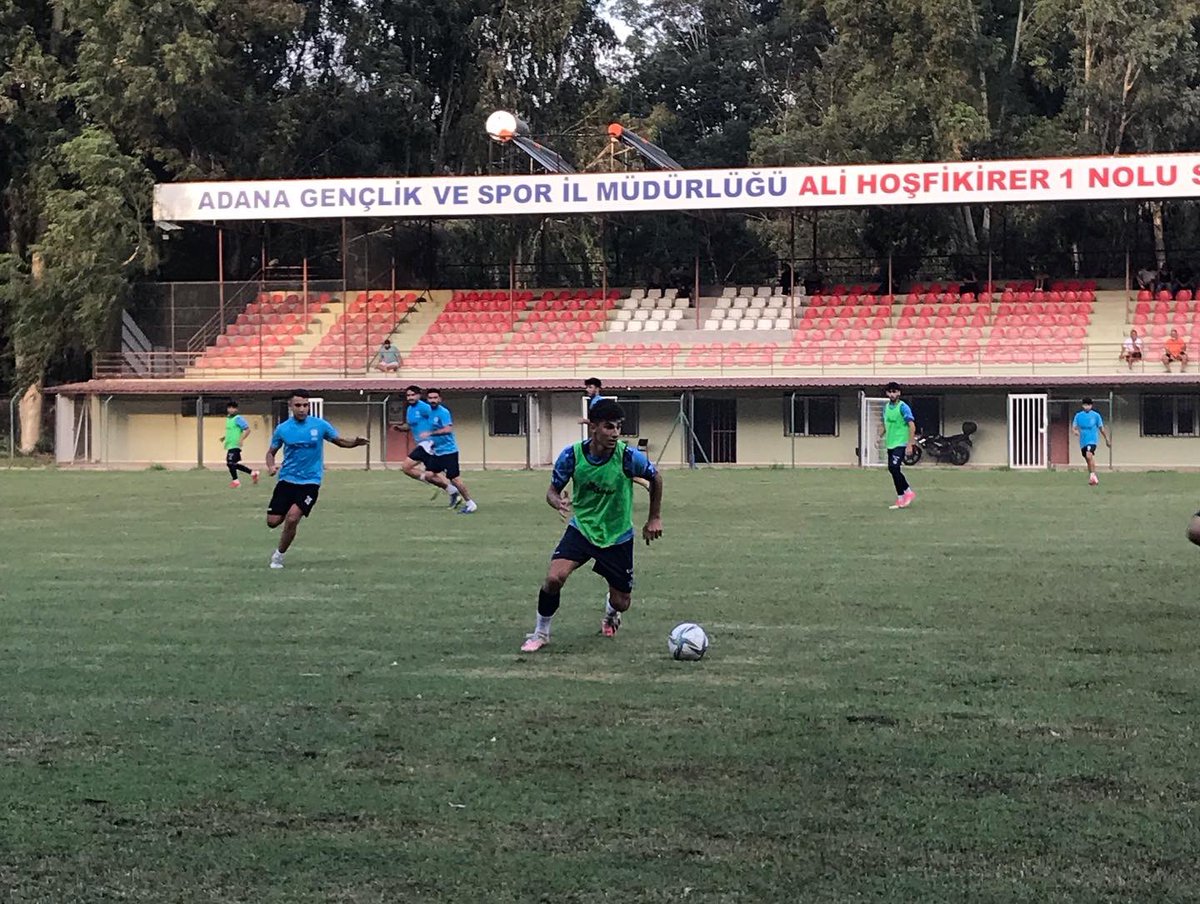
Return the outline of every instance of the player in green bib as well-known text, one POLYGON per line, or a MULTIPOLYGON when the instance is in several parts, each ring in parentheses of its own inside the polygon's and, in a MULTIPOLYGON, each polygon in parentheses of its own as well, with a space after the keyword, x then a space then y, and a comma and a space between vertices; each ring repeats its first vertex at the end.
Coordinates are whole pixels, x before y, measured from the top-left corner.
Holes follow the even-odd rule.
POLYGON ((250 430, 249 423, 239 414, 237 401, 232 399, 227 402, 227 415, 225 424, 224 447, 226 451, 226 463, 231 479, 230 488, 240 488, 239 472, 249 474, 254 484, 258 484, 259 472, 241 464, 242 448, 244 441, 250 430))
POLYGON ((641 534, 647 544, 662 535, 661 508, 663 482, 660 474, 645 454, 619 440, 624 413, 616 401, 602 400, 589 407, 589 439, 567 446, 557 458, 546 498, 549 505, 570 521, 552 555, 548 573, 539 591, 535 629, 522 644, 521 652, 536 652, 550 642, 551 620, 560 605, 560 592, 571 573, 591 559, 594 571, 606 580, 609 589, 600 633, 613 638, 621 625, 621 614, 629 609, 634 580, 633 553, 633 480, 640 477, 648 481, 650 490, 649 513, 641 534), (574 500, 565 493, 568 482, 573 484, 574 500))
POLYGON ((916 423, 909 405, 900 400, 901 388, 897 382, 889 382, 885 389, 888 401, 883 410, 880 431, 887 454, 888 469, 891 474, 897 495, 897 502, 889 508, 896 509, 906 508, 915 499, 915 494, 902 471, 905 455, 913 452, 916 439, 916 423))

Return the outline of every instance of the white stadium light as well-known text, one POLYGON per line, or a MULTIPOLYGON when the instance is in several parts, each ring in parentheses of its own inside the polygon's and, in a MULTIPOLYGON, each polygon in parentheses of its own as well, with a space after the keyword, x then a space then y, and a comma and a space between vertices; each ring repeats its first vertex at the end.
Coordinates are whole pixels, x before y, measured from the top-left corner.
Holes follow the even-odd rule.
POLYGON ((498 109, 487 118, 485 129, 491 138, 499 142, 506 142, 520 135, 529 135, 528 125, 512 113, 498 109))

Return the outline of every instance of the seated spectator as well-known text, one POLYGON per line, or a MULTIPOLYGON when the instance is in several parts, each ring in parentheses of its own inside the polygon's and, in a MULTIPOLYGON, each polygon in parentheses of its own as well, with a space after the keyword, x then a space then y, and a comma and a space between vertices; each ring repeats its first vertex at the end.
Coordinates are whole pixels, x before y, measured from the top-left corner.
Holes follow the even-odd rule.
POLYGON ((1127 363, 1131 371, 1135 362, 1143 359, 1143 341, 1138 335, 1137 330, 1131 330, 1128 337, 1124 339, 1121 352, 1118 359, 1127 363))
POLYGON ((382 372, 395 373, 400 369, 401 364, 398 350, 392 346, 390 339, 386 339, 383 343, 379 351, 377 369, 382 372))
POLYGON ((1172 329, 1168 338, 1165 343, 1162 361, 1167 372, 1171 372, 1171 362, 1180 362, 1180 373, 1186 372, 1187 358, 1186 345, 1184 340, 1180 338, 1177 329, 1172 329))
POLYGON ((1138 270, 1136 276, 1138 287, 1145 290, 1154 291, 1156 287, 1159 276, 1159 270, 1146 268, 1138 270))

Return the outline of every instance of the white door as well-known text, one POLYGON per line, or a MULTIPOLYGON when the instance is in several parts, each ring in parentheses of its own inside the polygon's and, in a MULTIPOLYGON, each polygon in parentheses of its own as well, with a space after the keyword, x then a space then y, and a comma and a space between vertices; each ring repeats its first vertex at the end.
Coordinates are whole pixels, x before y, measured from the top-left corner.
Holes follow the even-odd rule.
POLYGON ((888 400, 884 398, 872 398, 860 395, 861 408, 860 413, 860 465, 864 467, 885 467, 887 463, 887 455, 880 429, 882 425, 883 410, 888 400))
POLYGON ((310 407, 309 414, 316 417, 323 419, 323 409, 324 397, 309 397, 310 407))
POLYGON ((1013 394, 1008 396, 1008 442, 1009 466, 1014 469, 1044 469, 1048 467, 1048 394, 1013 394))

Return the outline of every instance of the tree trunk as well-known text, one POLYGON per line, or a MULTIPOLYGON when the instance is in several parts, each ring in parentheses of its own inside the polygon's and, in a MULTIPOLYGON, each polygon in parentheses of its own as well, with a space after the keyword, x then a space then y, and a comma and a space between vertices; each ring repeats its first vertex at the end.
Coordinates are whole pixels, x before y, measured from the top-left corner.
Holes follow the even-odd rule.
POLYGON ((33 454, 41 438, 41 432, 44 396, 42 390, 42 381, 39 377, 38 382, 28 388, 22 396, 18 405, 19 413, 19 431, 20 441, 19 448, 22 454, 33 454))
POLYGON ((1162 201, 1154 201, 1149 204, 1152 222, 1156 264, 1160 270, 1167 266, 1164 218, 1164 205, 1162 201))
MULTIPOLYGON (((19 404, 20 442, 20 451, 24 454, 32 454, 41 438, 43 403, 44 361, 37 368, 38 372, 35 380, 22 395, 19 404)), ((31 278, 34 283, 39 283, 44 279, 45 262, 41 253, 35 250, 31 256, 31 278)), ((18 349, 16 359, 18 373, 23 372, 23 357, 18 349)))

